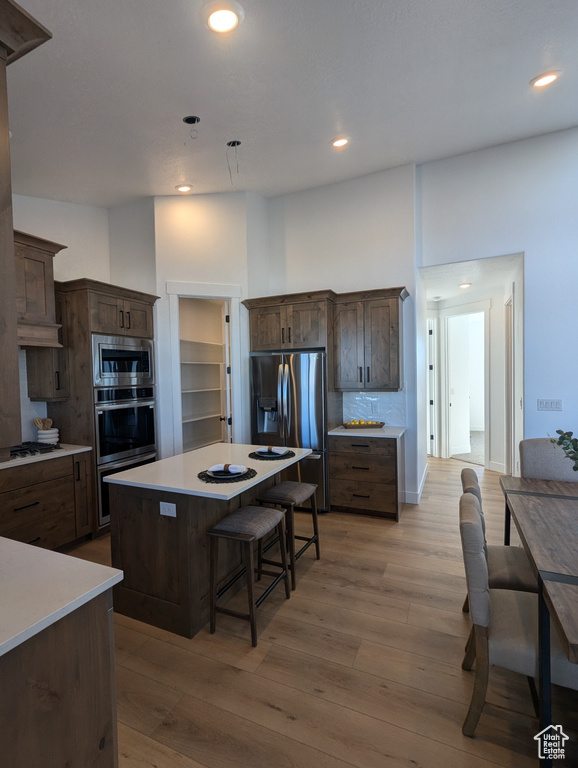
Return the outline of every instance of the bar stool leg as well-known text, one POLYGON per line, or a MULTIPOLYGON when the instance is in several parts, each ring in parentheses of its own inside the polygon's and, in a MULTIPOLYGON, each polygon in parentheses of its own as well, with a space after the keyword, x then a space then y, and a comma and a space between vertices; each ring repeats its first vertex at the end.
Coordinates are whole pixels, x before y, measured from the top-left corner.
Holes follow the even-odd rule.
MULTIPOLYGON (((286 544, 285 533, 285 523, 283 519, 277 526, 281 556, 281 560, 284 576, 286 599, 290 599, 290 589, 288 575, 286 544)), ((294 568, 293 570, 293 578, 294 576, 294 568)))
POLYGON ((211 536, 210 539, 210 633, 214 634, 216 630, 216 612, 217 590, 218 555, 218 538, 211 536))
POLYGON ((316 558, 318 560, 320 560, 320 547, 319 536, 318 515, 316 497, 316 493, 314 492, 311 497, 311 504, 313 527, 314 534, 315 538, 316 558))
POLYGON ((257 564, 256 577, 256 581, 260 581, 262 573, 262 560, 263 554, 262 539, 259 539, 257 546, 257 564))
POLYGON ((245 552, 246 578, 248 598, 249 618, 251 630, 251 639, 253 648, 257 646, 257 632, 255 612, 254 589, 253 591, 254 579, 254 564, 253 543, 249 541, 244 544, 245 552))
POLYGON ((294 508, 294 504, 288 504, 286 508, 286 513, 287 547, 289 554, 289 566, 291 573, 291 586, 292 590, 296 590, 296 573, 295 542, 295 529, 294 508))

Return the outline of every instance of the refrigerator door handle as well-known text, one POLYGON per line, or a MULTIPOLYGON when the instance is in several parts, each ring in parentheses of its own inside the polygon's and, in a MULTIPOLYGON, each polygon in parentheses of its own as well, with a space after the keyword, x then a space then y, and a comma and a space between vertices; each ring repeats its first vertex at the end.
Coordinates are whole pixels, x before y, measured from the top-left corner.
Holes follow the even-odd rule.
POLYGON ((284 421, 284 436, 286 440, 290 432, 291 410, 291 402, 289 390, 289 366, 286 362, 284 365, 283 380, 283 399, 284 421))
POLYGON ((283 364, 279 364, 278 368, 277 387, 277 402, 279 430, 282 438, 284 438, 284 413, 283 376, 283 364))

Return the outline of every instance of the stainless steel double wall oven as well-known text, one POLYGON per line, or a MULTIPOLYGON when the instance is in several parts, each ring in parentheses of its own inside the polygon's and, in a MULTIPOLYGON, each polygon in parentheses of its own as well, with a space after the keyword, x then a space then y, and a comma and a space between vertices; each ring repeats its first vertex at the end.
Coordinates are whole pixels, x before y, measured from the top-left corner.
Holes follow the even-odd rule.
POLYGON ((107 484, 103 482, 105 477, 113 473, 151 462, 156 461, 156 402, 154 382, 154 365, 153 342, 148 339, 92 335, 97 474, 98 480, 99 528, 110 522, 110 513, 107 484))

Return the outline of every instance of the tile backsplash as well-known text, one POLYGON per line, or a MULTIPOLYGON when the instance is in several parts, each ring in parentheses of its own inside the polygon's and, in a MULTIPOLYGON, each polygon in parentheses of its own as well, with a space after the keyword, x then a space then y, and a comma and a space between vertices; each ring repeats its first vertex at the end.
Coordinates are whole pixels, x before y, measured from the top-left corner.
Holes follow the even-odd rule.
POLYGON ((343 421, 347 422, 356 419, 361 419, 384 422, 388 426, 407 426, 406 417, 406 396, 404 390, 397 392, 378 392, 374 393, 356 392, 347 392, 343 394, 343 421))
POLYGON ((27 380, 26 361, 26 353, 24 349, 19 349, 19 368, 20 388, 21 410, 22 441, 37 441, 37 430, 33 423, 33 419, 37 417, 46 418, 47 414, 46 402, 32 402, 28 396, 27 380))

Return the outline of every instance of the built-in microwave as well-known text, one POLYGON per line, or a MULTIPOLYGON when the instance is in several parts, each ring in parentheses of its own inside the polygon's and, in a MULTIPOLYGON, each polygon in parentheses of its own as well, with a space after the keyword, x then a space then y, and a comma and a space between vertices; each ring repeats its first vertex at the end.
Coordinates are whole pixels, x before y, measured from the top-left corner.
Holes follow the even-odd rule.
POLYGON ((93 383, 95 387, 144 386, 152 386, 154 382, 153 342, 149 339, 96 335, 92 335, 93 363, 93 383))

